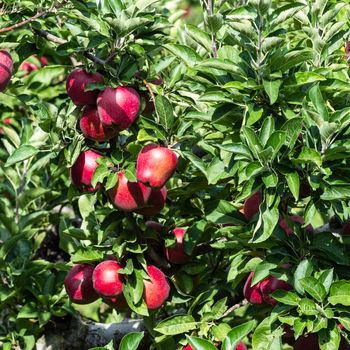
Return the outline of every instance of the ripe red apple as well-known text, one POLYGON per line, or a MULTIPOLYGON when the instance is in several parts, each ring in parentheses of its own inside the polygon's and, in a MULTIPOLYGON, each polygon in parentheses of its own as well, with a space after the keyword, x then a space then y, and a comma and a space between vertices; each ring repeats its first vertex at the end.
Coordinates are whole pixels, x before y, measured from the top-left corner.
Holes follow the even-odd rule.
POLYGON ((268 277, 260 282, 260 289, 262 293, 265 302, 271 305, 275 305, 279 302, 269 295, 271 294, 277 290, 283 290, 287 291, 292 289, 292 287, 286 282, 282 280, 279 280, 273 276, 268 276, 268 277))
POLYGON ((277 301, 269 295, 277 290, 290 290, 291 286, 286 282, 282 280, 279 280, 273 276, 269 276, 263 280, 259 282, 253 286, 250 285, 254 275, 254 272, 251 272, 245 284, 243 292, 245 297, 249 303, 254 304, 263 304, 264 302, 271 305, 276 305, 277 301))
POLYGON ((244 286, 243 293, 245 298, 249 303, 254 304, 263 304, 264 302, 263 296, 261 291, 260 288, 259 283, 253 286, 251 286, 251 282, 255 272, 251 272, 248 277, 244 286))
POLYGON ((104 298, 103 301, 110 306, 117 310, 124 310, 128 309, 128 305, 126 300, 123 294, 121 294, 114 297, 108 298, 104 298))
POLYGON ((119 209, 126 212, 130 211, 134 211, 143 208, 146 204, 149 199, 151 193, 151 189, 145 186, 139 182, 132 182, 127 179, 123 172, 118 172, 118 182, 116 186, 108 191, 109 196, 113 204, 119 209))
POLYGON ((101 123, 100 119, 98 115, 96 107, 87 106, 89 107, 84 108, 80 121, 80 128, 84 136, 89 139, 95 141, 101 142, 109 140, 113 138, 118 134, 118 129, 111 127, 107 127, 101 123))
POLYGON ((170 292, 170 286, 163 272, 154 266, 150 265, 147 268, 150 280, 144 280, 144 293, 143 293, 146 304, 149 310, 157 309, 162 306, 165 301, 168 297, 170 292))
POLYGON ((259 212, 259 208, 262 201, 262 196, 261 191, 256 191, 252 196, 245 200, 243 208, 243 213, 246 219, 249 221, 259 212))
POLYGON ((184 248, 183 239, 186 232, 186 230, 182 228, 176 228, 171 232, 175 235, 176 239, 176 243, 175 247, 166 247, 165 250, 165 254, 167 258, 168 261, 175 264, 183 264, 187 262, 191 259, 191 257, 185 253, 184 248))
MULTIPOLYGON (((280 227, 284 230, 288 237, 289 236, 294 234, 294 233, 293 229, 289 226, 286 220, 282 218, 280 218, 278 224, 279 222, 280 227)), ((291 216, 289 216, 288 219, 294 222, 302 225, 304 224, 304 220, 301 216, 293 215, 291 216)), ((309 232, 313 232, 313 227, 310 225, 309 224, 306 228, 307 231, 309 232)))
POLYGON ((98 189, 99 185, 93 188, 91 183, 93 174, 98 165, 99 164, 95 161, 102 156, 101 154, 91 150, 87 150, 82 152, 81 152, 79 156, 70 171, 71 179, 72 183, 78 188, 83 191, 88 191, 92 192, 98 189))
POLYGON ((143 147, 143 148, 138 155, 136 167, 136 176, 138 180, 147 185, 154 188, 162 188, 165 184, 174 173, 176 169, 177 163, 177 158, 175 153, 166 147, 162 147, 158 145, 154 144, 150 144, 143 147))
POLYGON ((236 350, 247 350, 247 349, 246 345, 242 342, 241 342, 237 345, 236 350))
POLYGON ((157 189, 152 189, 151 192, 150 196, 147 202, 145 207, 137 211, 137 213, 141 214, 141 215, 150 217, 153 216, 157 215, 163 208, 165 204, 167 193, 166 187, 165 186, 159 190, 157 189))
POLYGON ((120 274, 119 275, 118 270, 122 268, 116 261, 112 260, 107 260, 98 264, 95 268, 92 275, 93 287, 98 294, 105 297, 114 297, 120 295, 122 292, 123 286, 120 274))
POLYGON ((108 87, 98 95, 97 102, 98 113, 103 124, 107 126, 115 125, 120 130, 127 129, 132 125, 136 118, 140 108, 140 96, 133 88, 129 87, 120 86, 116 88, 108 87))
POLYGON ((158 232, 159 233, 161 233, 163 228, 163 225, 157 222, 153 221, 146 221, 145 224, 147 227, 152 229, 158 232))
POLYGON ((71 99, 75 105, 96 105, 96 100, 99 92, 98 90, 88 91, 85 92, 85 89, 89 83, 103 83, 103 76, 99 73, 89 73, 82 69, 76 69, 68 75, 66 83, 66 88, 68 95, 71 99))
POLYGON ((71 301, 78 304, 87 304, 93 302, 99 298, 93 287, 92 278, 94 266, 87 264, 78 264, 73 266, 65 278, 64 283, 66 291, 71 301))
POLYGON ((4 91, 10 81, 13 71, 13 63, 11 55, 5 50, 0 50, 0 92, 4 91))

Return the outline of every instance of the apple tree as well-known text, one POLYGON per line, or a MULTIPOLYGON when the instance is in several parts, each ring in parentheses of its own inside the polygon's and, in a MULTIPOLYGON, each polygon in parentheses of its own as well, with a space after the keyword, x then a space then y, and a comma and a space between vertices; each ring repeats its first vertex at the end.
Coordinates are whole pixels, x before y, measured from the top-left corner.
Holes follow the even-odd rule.
POLYGON ((349 1, 319 0, 229 0, 176 1, 152 0, 36 0, 16 1, 6 0, 0 4, 0 179, 0 342, 2 349, 93 349, 280 350, 294 349, 323 350, 350 349, 350 208, 350 148, 349 66, 350 38, 350 10, 349 1))

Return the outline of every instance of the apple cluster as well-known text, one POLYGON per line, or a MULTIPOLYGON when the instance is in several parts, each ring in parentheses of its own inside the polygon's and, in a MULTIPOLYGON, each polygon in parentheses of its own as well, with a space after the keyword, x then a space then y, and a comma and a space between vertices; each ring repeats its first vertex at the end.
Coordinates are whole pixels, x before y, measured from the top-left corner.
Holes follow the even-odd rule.
MULTIPOLYGON (((140 96, 134 88, 121 86, 115 88, 107 87, 102 91, 93 88, 93 84, 102 84, 104 80, 100 73, 90 73, 82 69, 76 69, 68 75, 66 85, 67 93, 75 105, 82 107, 82 112, 79 122, 80 130, 87 139, 97 142, 104 142, 116 137, 120 131, 129 128, 135 121, 140 111, 140 96)), ((136 182, 130 181, 122 169, 117 172, 118 180, 116 185, 106 192, 112 204, 119 210, 125 212, 133 212, 148 217, 156 216, 164 207, 167 195, 166 183, 175 172, 177 164, 177 155, 169 148, 154 144, 148 144, 142 148, 137 157, 136 168, 136 182)), ((65 280, 65 285, 69 298, 76 303, 91 303, 101 296, 106 303, 118 308, 126 307, 127 303, 123 295, 123 282, 127 282, 127 277, 117 271, 122 268, 119 262, 112 260, 107 260, 100 263, 95 267, 88 264, 78 264, 71 269, 65 280)), ((104 154, 92 149, 88 149, 81 152, 70 171, 71 181, 79 190, 87 192, 94 192, 101 188, 103 184, 92 185, 93 174, 99 165, 98 161, 104 154)), ((148 270, 149 279, 144 279, 144 298, 147 306, 150 310, 159 308, 168 297, 170 289, 169 284, 164 273, 155 266, 149 265, 148 270)), ((164 247, 164 254, 171 263, 178 264, 187 262, 191 257, 184 252, 183 239, 186 231, 182 228, 175 228, 172 232, 176 239, 176 245, 172 247, 164 247)), ((162 225, 153 221, 148 221, 145 225, 161 233, 163 229, 162 225)))
MULTIPOLYGON (((101 262, 96 266, 89 264, 76 264, 68 273, 64 281, 66 291, 71 301, 78 304, 88 304, 93 302, 102 297, 105 302, 110 305, 119 310, 127 309, 127 303, 123 293, 123 282, 126 282, 126 276, 119 273, 121 266, 116 260, 106 260, 101 262)), ((150 264, 147 268, 149 278, 143 280, 144 286, 143 296, 148 309, 151 310, 158 309, 165 301, 169 297, 170 286, 164 273, 160 269, 150 264)))

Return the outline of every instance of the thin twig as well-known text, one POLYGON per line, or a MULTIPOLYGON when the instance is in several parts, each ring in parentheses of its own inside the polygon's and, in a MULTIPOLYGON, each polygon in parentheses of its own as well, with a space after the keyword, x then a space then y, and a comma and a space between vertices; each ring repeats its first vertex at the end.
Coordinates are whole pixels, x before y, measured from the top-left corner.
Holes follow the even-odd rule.
MULTIPOLYGON (((213 57, 216 58, 218 57, 217 46, 216 39, 216 35, 213 31, 211 34, 212 42, 212 47, 213 57)), ((213 14, 213 0, 208 0, 206 4, 207 4, 207 12, 208 16, 212 16, 213 14)))
POLYGON ((249 302, 245 299, 241 301, 241 302, 234 305, 227 310, 221 317, 222 318, 226 317, 227 316, 234 311, 239 308, 247 304, 249 302))
POLYGON ((14 30, 29 23, 34 21, 38 18, 42 17, 43 16, 48 12, 44 11, 41 11, 43 12, 39 12, 35 15, 34 16, 27 19, 23 21, 8 27, 5 27, 0 29, 0 33, 2 33, 14 30))
MULTIPOLYGON (((68 43, 68 41, 52 34, 45 30, 39 29, 34 29, 33 27, 33 31, 38 35, 52 42, 60 45, 68 43)), ((84 56, 93 62, 98 64, 105 65, 107 62, 95 56, 89 52, 84 50, 83 54, 84 56)))

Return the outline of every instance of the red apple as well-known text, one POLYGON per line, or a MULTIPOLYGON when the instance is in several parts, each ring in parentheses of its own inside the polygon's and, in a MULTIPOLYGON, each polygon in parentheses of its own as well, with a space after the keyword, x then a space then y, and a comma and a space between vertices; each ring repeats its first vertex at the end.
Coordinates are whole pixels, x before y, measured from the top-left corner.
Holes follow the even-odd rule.
POLYGON ((116 88, 108 87, 98 95, 97 101, 98 113, 103 124, 107 126, 115 125, 120 130, 129 128, 135 120, 138 114, 140 107, 140 96, 134 89, 129 87, 120 86, 116 88))
POLYGON ((87 106, 89 107, 84 108, 80 121, 80 128, 84 136, 89 139, 100 142, 109 140, 113 138, 118 134, 118 129, 111 127, 107 127, 101 123, 100 119, 98 115, 96 107, 87 106))
POLYGON ((96 100, 99 92, 98 90, 88 91, 84 91, 88 84, 93 83, 103 83, 103 76, 99 73, 89 73, 82 69, 76 69, 68 75, 66 83, 66 87, 68 95, 71 99, 75 105, 96 105, 96 100))
POLYGON ((277 290, 283 290, 287 291, 292 289, 292 287, 286 282, 282 280, 279 280, 273 276, 268 276, 268 277, 260 282, 260 289, 263 296, 265 302, 271 305, 275 305, 279 302, 269 295, 271 294, 277 290))
POLYGON ((176 169, 177 163, 177 158, 175 153, 166 147, 162 147, 158 145, 154 144, 150 144, 143 147, 143 148, 138 155, 136 167, 136 175, 138 180, 147 185, 154 188, 162 188, 165 184, 174 173, 176 169))
POLYGON ((277 301, 269 295, 278 290, 290 290, 291 286, 286 282, 282 280, 279 280, 273 276, 269 276, 263 280, 259 282, 253 286, 251 286, 251 282, 254 275, 253 271, 249 276, 245 284, 243 292, 245 297, 249 303, 254 304, 261 304, 266 303, 272 305, 276 305, 277 301))
MULTIPOLYGON (((279 222, 280 227, 284 230, 288 237, 289 236, 294 234, 294 233, 293 229, 289 226, 286 220, 282 218, 280 218, 278 224, 279 222)), ((293 215, 288 217, 289 220, 299 224, 302 225, 304 224, 304 220, 301 216, 293 215)), ((310 225, 309 224, 306 228, 307 231, 309 232, 313 232, 313 227, 310 225)))
POLYGON ((27 61, 26 61, 22 63, 19 68, 22 72, 23 71, 28 73, 26 75, 30 73, 39 69, 39 67, 35 64, 31 62, 27 61))
POLYGON ((118 172, 118 182, 116 186, 108 191, 109 196, 113 204, 119 209, 126 212, 130 211, 134 211, 143 208, 146 204, 149 199, 151 193, 151 189, 145 186, 139 182, 132 182, 127 179, 123 172, 118 172))
POLYGON ((70 171, 71 176, 71 180, 74 185, 81 190, 93 192, 99 188, 99 186, 93 187, 91 183, 94 172, 98 165, 99 164, 95 161, 102 156, 101 154, 91 150, 87 150, 80 153, 80 154, 70 171))
POLYGON ((96 292, 100 295, 106 297, 114 297, 120 295, 122 292, 123 286, 120 274, 119 275, 118 270, 122 268, 116 261, 112 260, 107 260, 98 264, 95 268, 92 276, 93 286, 96 292))
POLYGON ((4 91, 10 81, 13 71, 13 63, 11 55, 5 50, 0 50, 0 92, 4 91))
POLYGON ((169 296, 170 290, 170 286, 163 272, 156 267, 151 265, 147 267, 148 273, 151 280, 144 280, 144 298, 147 306, 149 310, 157 309, 162 306, 165 301, 169 296))
POLYGON ((87 304, 93 302, 99 298, 99 297, 93 288, 92 277, 94 269, 94 266, 87 264, 78 264, 73 266, 65 278, 64 283, 66 291, 71 301, 78 304, 87 304))
POLYGON ((49 63, 46 57, 44 56, 40 57, 39 59, 41 63, 42 67, 47 66, 49 63))
POLYGON ((166 187, 165 186, 159 190, 157 189, 152 189, 151 192, 149 199, 145 207, 136 212, 144 216, 149 216, 149 217, 157 215, 163 208, 165 204, 167 193, 166 187))
POLYGON ((246 345, 242 342, 241 342, 236 346, 236 350, 247 350, 247 349, 246 345))
POLYGON ((256 191, 252 196, 245 200, 243 208, 243 213, 246 219, 249 221, 259 212, 259 208, 262 201, 262 196, 261 191, 256 191))
POLYGON ((168 261, 175 264, 183 264, 187 262, 191 259, 191 257, 185 253, 184 248, 183 239, 186 232, 186 230, 182 228, 176 228, 171 232, 175 235, 176 239, 176 243, 175 247, 166 247, 165 250, 165 254, 167 258, 168 261))
POLYGON ((244 286, 243 293, 245 298, 249 303, 254 304, 262 304, 264 303, 264 299, 261 291, 259 287, 260 287, 259 283, 253 286, 251 286, 251 282, 255 272, 251 272, 248 277, 244 286))

